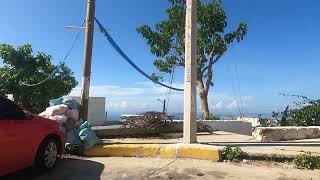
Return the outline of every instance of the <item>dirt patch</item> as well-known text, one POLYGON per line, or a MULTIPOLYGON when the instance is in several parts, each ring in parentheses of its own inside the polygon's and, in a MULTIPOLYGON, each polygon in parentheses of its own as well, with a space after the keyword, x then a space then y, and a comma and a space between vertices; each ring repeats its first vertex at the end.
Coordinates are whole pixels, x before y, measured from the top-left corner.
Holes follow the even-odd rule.
POLYGON ((207 174, 214 177, 214 179, 225 179, 225 176, 229 175, 227 174, 229 173, 218 171, 210 171, 208 172, 207 173, 207 174))

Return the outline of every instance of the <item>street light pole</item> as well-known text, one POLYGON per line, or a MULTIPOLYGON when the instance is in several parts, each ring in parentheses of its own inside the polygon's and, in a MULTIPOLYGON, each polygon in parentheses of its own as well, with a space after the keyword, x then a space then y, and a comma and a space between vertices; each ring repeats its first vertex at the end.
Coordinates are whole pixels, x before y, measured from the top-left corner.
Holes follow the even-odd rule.
POLYGON ((89 97, 90 81, 91 69, 92 53, 93 41, 94 27, 95 7, 95 0, 87 0, 87 5, 86 24, 85 37, 84 56, 84 60, 82 76, 82 80, 81 99, 81 117, 84 121, 88 120, 88 109, 89 97))
POLYGON ((197 0, 186 0, 186 14, 185 37, 185 69, 184 92, 184 117, 183 142, 188 144, 197 142, 197 135, 196 112, 196 78, 197 74, 196 70, 197 66, 196 60, 197 42, 197 0))

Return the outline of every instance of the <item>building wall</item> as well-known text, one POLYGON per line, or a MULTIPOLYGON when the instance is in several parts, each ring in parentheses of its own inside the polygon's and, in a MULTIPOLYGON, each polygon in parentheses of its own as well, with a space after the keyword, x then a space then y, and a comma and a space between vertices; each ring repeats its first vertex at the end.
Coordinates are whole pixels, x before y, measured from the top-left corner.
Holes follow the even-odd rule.
MULTIPOLYGON (((88 118, 88 121, 94 126, 106 125, 106 121, 105 104, 105 97, 90 97, 89 100, 88 118)), ((80 103, 80 97, 72 97, 76 100, 80 103)))

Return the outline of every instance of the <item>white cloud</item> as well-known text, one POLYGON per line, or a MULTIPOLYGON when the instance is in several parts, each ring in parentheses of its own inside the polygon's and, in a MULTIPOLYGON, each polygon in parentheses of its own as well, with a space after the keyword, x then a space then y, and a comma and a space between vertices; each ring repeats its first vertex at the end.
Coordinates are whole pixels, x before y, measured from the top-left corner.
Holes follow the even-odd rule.
POLYGON ((220 110, 224 108, 224 105, 222 101, 219 102, 215 104, 209 104, 209 109, 218 110, 220 110))
MULTIPOLYGON (((137 82, 134 87, 128 87, 108 85, 96 86, 91 86, 90 91, 90 96, 102 97, 106 97, 106 106, 108 112, 133 112, 156 111, 162 111, 162 103, 157 100, 158 98, 163 99, 167 98, 168 93, 168 89, 155 84, 151 82, 137 82)), ((238 107, 237 103, 234 97, 227 94, 215 92, 208 95, 209 109, 212 110, 222 112, 226 111, 228 112, 232 111, 236 111, 238 107)), ((183 112, 183 92, 171 90, 170 95, 168 107, 169 112, 183 112)), ((71 95, 74 96, 80 96, 81 88, 77 87, 72 90, 71 95)), ((242 99, 244 105, 251 101, 252 97, 248 96, 244 96, 242 99)), ((171 86, 179 88, 184 88, 182 83, 179 84, 175 83, 171 86)), ((200 111, 200 99, 198 95, 197 100, 197 106, 200 111)))
POLYGON ((237 101, 235 100, 233 100, 233 101, 229 103, 226 107, 227 109, 232 110, 236 109, 239 105, 237 101))
MULTIPOLYGON (((106 86, 91 86, 90 91, 90 96, 94 96, 98 97, 101 96, 105 97, 110 96, 128 96, 139 95, 144 93, 144 89, 140 88, 123 88, 119 86, 108 86, 104 85, 106 86)), ((75 87, 70 94, 73 96, 80 96, 81 91, 81 87, 75 87)))

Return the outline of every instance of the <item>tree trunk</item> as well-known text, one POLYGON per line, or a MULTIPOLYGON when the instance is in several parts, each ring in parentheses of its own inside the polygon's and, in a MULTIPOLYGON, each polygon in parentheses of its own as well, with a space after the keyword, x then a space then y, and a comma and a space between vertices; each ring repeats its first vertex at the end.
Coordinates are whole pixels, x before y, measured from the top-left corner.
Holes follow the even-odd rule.
POLYGON ((210 114, 209 111, 208 103, 207 94, 206 92, 202 92, 202 94, 200 89, 200 95, 201 105, 201 109, 203 117, 201 117, 205 120, 207 120, 208 119, 210 114))
POLYGON ((202 115, 203 117, 201 118, 206 119, 208 119, 209 115, 210 115, 208 105, 208 98, 207 100, 208 91, 206 87, 204 85, 202 81, 202 79, 200 79, 200 76, 196 83, 198 87, 199 91, 199 93, 201 104, 201 109, 202 115))

